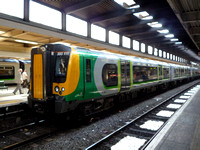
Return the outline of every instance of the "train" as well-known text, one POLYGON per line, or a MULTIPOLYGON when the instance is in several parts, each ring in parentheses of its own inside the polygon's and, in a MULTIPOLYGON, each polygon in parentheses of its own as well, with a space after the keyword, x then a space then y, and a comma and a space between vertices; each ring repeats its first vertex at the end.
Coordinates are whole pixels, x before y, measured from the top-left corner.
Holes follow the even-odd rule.
POLYGON ((18 75, 18 71, 20 68, 24 71, 25 68, 27 70, 27 74, 30 75, 30 72, 31 60, 26 60, 11 58, 0 57, 0 81, 2 81, 3 80, 5 84, 9 85, 10 84, 17 84, 18 75))
POLYGON ((126 97, 132 98, 136 97, 138 92, 147 92, 157 90, 160 88, 164 88, 170 85, 175 85, 181 82, 200 77, 199 68, 190 66, 170 63, 147 59, 144 58, 94 50, 87 49, 79 47, 70 47, 63 44, 47 44, 36 48, 33 48, 31 52, 31 67, 30 90, 28 98, 28 104, 31 109, 39 113, 44 114, 52 113, 57 114, 66 114, 77 110, 82 114, 87 115, 106 110, 112 107, 117 103, 125 101, 126 97))

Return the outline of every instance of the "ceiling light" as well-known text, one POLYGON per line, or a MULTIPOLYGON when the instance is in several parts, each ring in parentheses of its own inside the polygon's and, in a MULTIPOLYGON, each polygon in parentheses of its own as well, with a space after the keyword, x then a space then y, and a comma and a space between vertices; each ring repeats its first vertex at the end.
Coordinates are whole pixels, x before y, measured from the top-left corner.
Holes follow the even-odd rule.
POLYGON ((29 44, 37 45, 39 43, 35 42, 28 41, 22 40, 14 40, 17 42, 29 44))
POLYGON ((170 39, 170 41, 178 41, 178 39, 176 38, 172 38, 174 39, 170 39))
POLYGON ((0 34, 6 33, 4 31, 0 31, 0 34))
POLYGON ((173 38, 174 36, 174 34, 168 34, 164 36, 167 38, 173 38))
POLYGON ((182 42, 175 42, 176 45, 178 45, 182 44, 182 42))
POLYGON ((165 34, 165 33, 169 33, 169 30, 165 29, 161 30, 157 30, 157 32, 165 34))
POLYGON ((146 23, 153 28, 158 28, 162 27, 162 24, 161 24, 157 22, 153 22, 149 23, 146 23))

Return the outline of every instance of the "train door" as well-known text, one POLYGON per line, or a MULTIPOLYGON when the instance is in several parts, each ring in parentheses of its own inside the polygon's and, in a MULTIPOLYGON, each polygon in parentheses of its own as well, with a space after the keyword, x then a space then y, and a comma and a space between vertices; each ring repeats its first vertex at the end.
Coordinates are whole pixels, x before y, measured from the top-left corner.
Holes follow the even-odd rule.
POLYGON ((130 69, 130 61, 122 60, 120 60, 121 72, 121 91, 125 90, 130 89, 131 84, 130 69))
POLYGON ((31 69, 32 75, 31 81, 32 85, 31 84, 32 94, 33 98, 38 99, 44 99, 46 91, 45 87, 44 86, 45 84, 44 75, 45 77, 44 72, 45 74, 44 69, 44 53, 41 51, 34 51, 34 48, 31 53, 32 67, 31 69))
POLYGON ((90 57, 84 56, 84 60, 83 58, 84 64, 84 73, 83 71, 84 75, 84 98, 88 98, 92 97, 93 94, 92 94, 94 90, 94 86, 93 82, 94 82, 93 80, 95 79, 92 78, 93 70, 92 68, 95 68, 91 65, 93 65, 92 61, 94 60, 90 57))

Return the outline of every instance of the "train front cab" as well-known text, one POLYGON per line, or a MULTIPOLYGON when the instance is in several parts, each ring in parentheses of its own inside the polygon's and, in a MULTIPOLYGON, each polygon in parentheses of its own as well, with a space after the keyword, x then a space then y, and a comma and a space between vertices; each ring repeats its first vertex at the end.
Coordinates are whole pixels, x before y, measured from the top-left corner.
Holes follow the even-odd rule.
POLYGON ((66 81, 66 77, 68 62, 70 55, 71 48, 70 48, 66 46, 55 44, 57 45, 49 44, 48 45, 40 46, 42 47, 32 49, 31 54, 31 76, 30 80, 31 84, 28 100, 29 107, 34 108, 35 111, 41 113, 46 113, 55 112, 55 97, 53 94, 52 90, 58 90, 59 94, 62 95, 62 93, 61 89, 60 89, 53 87, 53 82, 62 83, 66 81), (63 66, 63 70, 58 69, 60 64, 61 64, 61 60, 65 69, 63 66))

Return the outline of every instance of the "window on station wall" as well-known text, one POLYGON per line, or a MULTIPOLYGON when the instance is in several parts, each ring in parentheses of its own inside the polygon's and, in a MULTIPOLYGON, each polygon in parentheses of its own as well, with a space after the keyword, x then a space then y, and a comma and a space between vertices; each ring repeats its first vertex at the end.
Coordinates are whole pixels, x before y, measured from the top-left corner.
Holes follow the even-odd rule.
POLYGON ((173 60, 175 60, 175 55, 173 55, 173 60))
POLYGON ((122 46, 128 48, 130 48, 130 38, 126 37, 127 36, 122 36, 122 46))
POLYGON ((178 61, 178 57, 176 55, 176 61, 178 61))
POLYGON ((154 55, 157 56, 158 56, 158 49, 156 48, 154 48, 154 55))
POLYGON ((87 22, 78 18, 68 15, 66 15, 66 30, 73 33, 85 36, 87 36, 87 22), (80 27, 81 24, 81 29, 80 27))
POLYGON ((170 54, 170 58, 172 61, 172 54, 170 54))
POLYGON ((169 57, 169 53, 167 53, 167 59, 169 59, 170 55, 169 57))
POLYGON ((6 14, 12 16, 18 17, 19 18, 23 18, 24 16, 24 0, 0 0, 0 13, 6 14))
POLYGON ((163 58, 166 58, 166 53, 167 52, 163 51, 163 58))
POLYGON ((45 25, 56 28, 61 29, 61 19, 62 17, 61 12, 58 11, 49 7, 42 5, 33 1, 30 1, 30 21, 31 21, 45 25))
POLYGON ((139 44, 141 43, 137 42, 139 41, 133 40, 133 50, 139 51, 139 44))
POLYGON ((110 44, 119 45, 119 34, 111 31, 109 31, 109 42, 110 44))
POLYGON ((145 44, 143 43, 141 43, 141 52, 145 53, 145 44))
POLYGON ((152 46, 148 46, 148 54, 152 54, 151 55, 153 54, 153 50, 152 46))
POLYGON ((106 36, 105 38, 106 34, 106 30, 103 28, 93 24, 91 26, 91 38, 105 42, 106 36))
POLYGON ((162 57, 162 50, 159 50, 159 57, 162 57))

